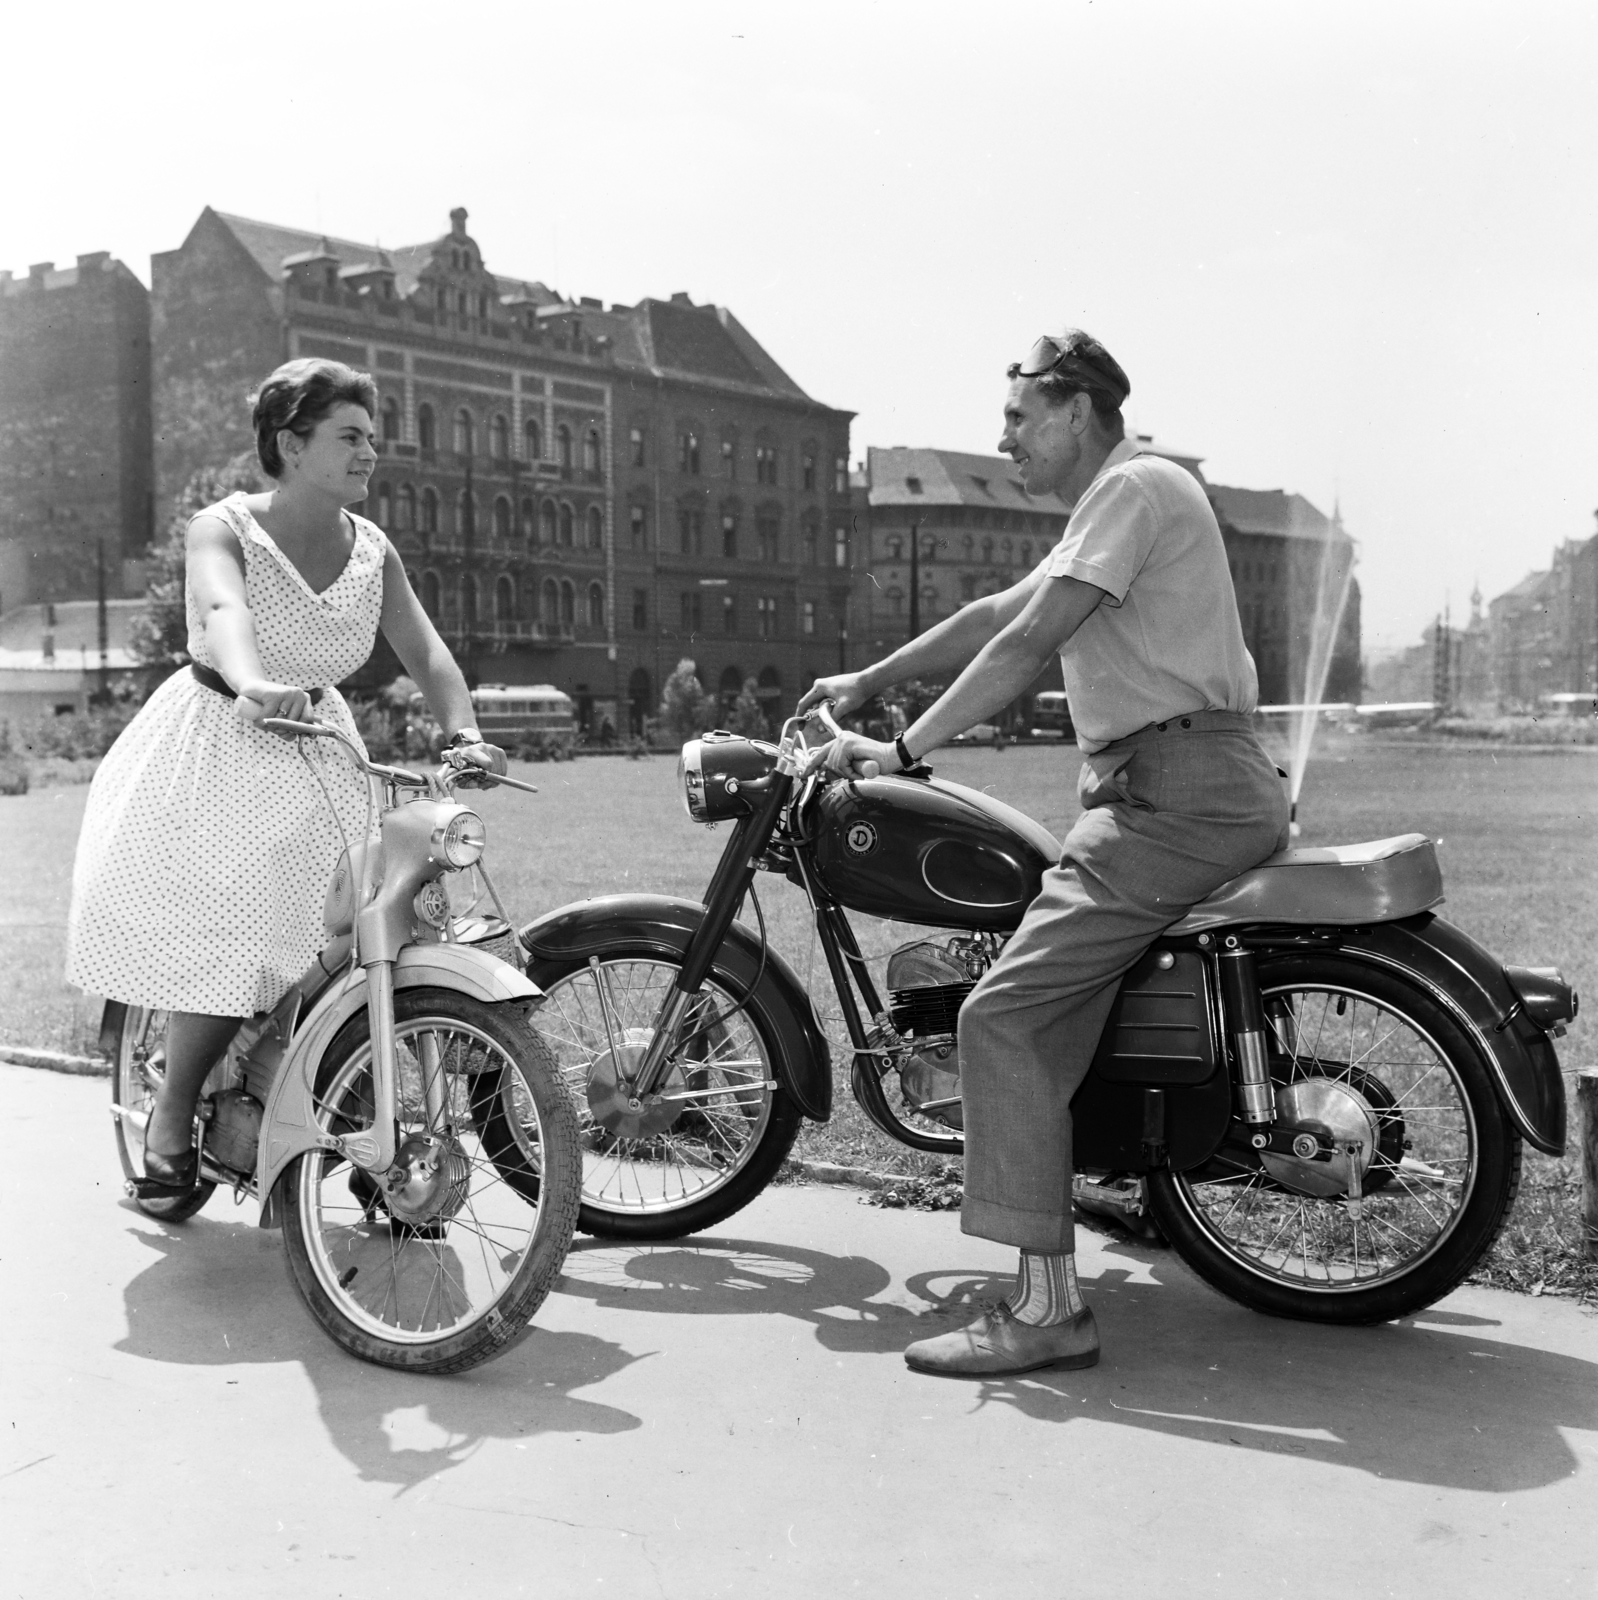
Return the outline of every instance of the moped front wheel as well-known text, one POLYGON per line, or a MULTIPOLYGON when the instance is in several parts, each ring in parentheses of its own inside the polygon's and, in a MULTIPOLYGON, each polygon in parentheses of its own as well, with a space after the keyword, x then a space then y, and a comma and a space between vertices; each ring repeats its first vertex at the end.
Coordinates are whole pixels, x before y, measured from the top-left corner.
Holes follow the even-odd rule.
MULTIPOLYGON (((344 1349, 365 1360, 396 1369, 444 1374, 466 1370, 503 1352, 524 1334, 561 1270, 576 1221, 581 1173, 575 1107, 546 1049, 519 1012, 442 989, 403 990, 395 999, 399 1152, 388 1173, 369 1174, 333 1151, 299 1156, 283 1178, 285 1244, 292 1281, 318 1324, 344 1349), (424 1079, 435 1072, 440 1079, 439 1111, 429 1114, 424 1079)), ((317 1125, 339 1136, 372 1125, 375 1113, 368 1018, 362 1012, 336 1036, 316 1077, 317 1125)))
POLYGON ((643 1241, 680 1238, 719 1223, 749 1203, 776 1175, 797 1137, 803 1113, 775 1075, 777 1023, 767 1012, 768 997, 714 966, 683 1021, 653 1108, 631 1107, 620 1080, 643 1061, 664 1003, 676 984, 681 961, 648 951, 617 948, 591 961, 547 959, 533 962, 528 974, 547 996, 533 1019, 578 1102, 583 1150, 581 1230, 597 1236, 643 1241))
POLYGON ((1261 959, 1259 972, 1278 1116, 1326 1134, 1345 1155, 1332 1159, 1253 1154, 1244 1128, 1204 1166, 1190 1173, 1152 1172, 1148 1180, 1151 1211, 1175 1249, 1202 1278, 1235 1300, 1271 1315, 1335 1323, 1371 1323, 1416 1313, 1458 1286, 1490 1248, 1512 1205, 1521 1170, 1522 1144, 1499 1102, 1480 1050, 1430 994, 1401 976, 1345 956, 1307 952, 1261 959))
MULTIPOLYGON (((130 1183, 144 1176, 143 1151, 145 1121, 151 1112, 164 1076, 168 1012, 129 1004, 125 1010, 112 1064, 111 1089, 113 1106, 131 1115, 114 1114, 115 1136, 120 1165, 130 1183)), ((181 1223, 200 1211, 215 1190, 215 1183, 201 1179, 190 1193, 170 1198, 150 1199, 134 1197, 134 1203, 147 1215, 168 1223, 181 1223)))

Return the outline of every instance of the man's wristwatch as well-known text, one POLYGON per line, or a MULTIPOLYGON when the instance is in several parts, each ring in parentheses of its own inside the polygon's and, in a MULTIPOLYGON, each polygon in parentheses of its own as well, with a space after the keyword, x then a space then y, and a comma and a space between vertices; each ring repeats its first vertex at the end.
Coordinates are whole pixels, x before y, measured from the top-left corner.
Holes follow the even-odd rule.
POLYGON ((903 734, 894 736, 893 745, 903 771, 908 771, 917 764, 910 755, 904 741, 903 734))
POLYGON ((448 741, 446 748, 456 748, 484 743, 484 739, 481 733, 477 728, 468 726, 457 730, 448 741))

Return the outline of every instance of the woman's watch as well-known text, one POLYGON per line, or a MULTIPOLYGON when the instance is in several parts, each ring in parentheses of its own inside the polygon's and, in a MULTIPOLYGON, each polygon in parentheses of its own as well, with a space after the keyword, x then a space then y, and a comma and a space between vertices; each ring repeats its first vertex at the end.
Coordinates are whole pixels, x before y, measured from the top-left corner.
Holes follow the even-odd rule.
POLYGON ((893 744, 902 771, 908 771, 916 765, 909 753, 901 733, 894 737, 893 744))
POLYGON ((484 743, 483 735, 477 728, 468 726, 457 730, 448 741, 446 748, 456 748, 484 743))

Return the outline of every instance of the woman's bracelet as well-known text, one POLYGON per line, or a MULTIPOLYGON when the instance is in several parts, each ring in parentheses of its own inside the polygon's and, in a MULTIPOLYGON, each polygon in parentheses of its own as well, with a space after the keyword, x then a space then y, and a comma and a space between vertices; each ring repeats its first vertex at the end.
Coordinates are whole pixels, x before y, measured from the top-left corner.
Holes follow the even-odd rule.
POLYGON ((917 764, 911 757, 905 744, 902 733, 894 736, 893 744, 896 754, 901 764, 901 771, 908 771, 917 764))

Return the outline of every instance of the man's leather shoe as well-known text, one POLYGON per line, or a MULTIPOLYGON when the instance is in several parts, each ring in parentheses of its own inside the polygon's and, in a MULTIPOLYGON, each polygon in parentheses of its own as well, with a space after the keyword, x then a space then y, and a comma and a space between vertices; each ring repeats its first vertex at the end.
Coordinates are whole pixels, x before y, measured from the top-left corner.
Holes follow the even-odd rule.
POLYGON ((903 1352, 906 1363, 914 1370, 935 1375, 986 1377, 1018 1373, 1052 1366, 1073 1369, 1093 1366, 1099 1361, 1100 1345, 1091 1307, 1064 1323, 1040 1327, 1018 1321, 1007 1303, 1000 1301, 969 1327, 913 1343, 903 1352))

